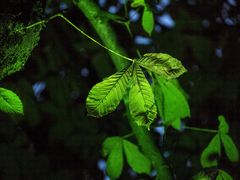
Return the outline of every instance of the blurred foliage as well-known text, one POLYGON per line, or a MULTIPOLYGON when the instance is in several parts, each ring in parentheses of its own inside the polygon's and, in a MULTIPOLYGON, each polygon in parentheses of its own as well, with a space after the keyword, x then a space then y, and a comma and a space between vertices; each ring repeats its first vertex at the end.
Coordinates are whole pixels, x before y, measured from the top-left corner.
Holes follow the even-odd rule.
MULTIPOLYGON (((1 80, 1 87, 12 89, 18 94, 23 101, 25 111, 22 117, 0 113, 0 179, 7 180, 20 180, 45 179, 50 180, 103 179, 104 174, 98 167, 98 161, 102 158, 101 151, 101 144, 106 137, 123 135, 130 132, 122 103, 114 113, 100 119, 86 117, 85 100, 91 87, 105 77, 115 72, 114 67, 105 51, 82 36, 62 21, 55 19, 42 30, 39 44, 32 53, 23 70, 1 80)), ((136 48, 143 54, 148 52, 164 52, 181 59, 188 72, 181 77, 180 81, 189 98, 191 117, 184 122, 189 126, 215 129, 219 123, 215 120, 219 114, 224 114, 229 121, 230 129, 229 133, 238 147, 240 147, 239 138, 240 80, 240 61, 239 2, 233 5, 228 1, 186 0, 171 1, 167 7, 157 10, 153 7, 162 0, 149 2, 155 16, 155 24, 159 30, 152 32, 152 43, 146 45, 134 44, 134 39, 136 35, 147 36, 141 26, 141 21, 131 22, 130 27, 133 37, 129 33, 125 26, 115 21, 111 22, 123 47, 128 51, 130 57, 137 57, 136 48), (157 18, 168 12, 174 20, 175 26, 170 28, 158 22, 157 18)), ((170 128, 163 136, 153 132, 154 139, 158 144, 176 176, 180 179, 189 179, 202 171, 199 155, 211 140, 212 134, 198 132, 187 130, 180 132, 170 128)), ((70 0, 63 0, 53 1, 49 0, 43 3, 45 16, 65 10, 69 18, 96 39, 99 39, 81 12, 75 8, 70 0)), ((19 5, 8 3, 1 5, 1 13, 8 13, 19 14, 19 7, 28 12, 22 16, 26 22, 30 22, 30 14, 27 10, 32 9, 32 4, 27 1, 16 1, 19 5), (13 6, 14 10, 7 8, 13 6)), ((240 178, 239 172, 240 166, 239 162, 229 163, 227 156, 222 156, 219 168, 223 169, 236 179, 240 178)), ((131 10, 130 4, 126 7, 119 1, 107 1, 100 7, 107 11, 112 6, 118 6, 117 16, 128 17, 124 9, 131 10)), ((128 166, 124 166, 125 170, 119 179, 152 179, 147 176, 136 176, 128 170, 128 166)), ((204 174, 215 177, 218 171, 214 169, 204 169, 204 174)))

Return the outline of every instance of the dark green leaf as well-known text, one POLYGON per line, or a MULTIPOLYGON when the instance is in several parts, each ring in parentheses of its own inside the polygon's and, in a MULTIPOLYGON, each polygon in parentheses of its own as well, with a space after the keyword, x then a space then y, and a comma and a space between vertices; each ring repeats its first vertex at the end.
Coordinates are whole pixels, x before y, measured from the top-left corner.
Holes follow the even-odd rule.
POLYGON ((215 135, 208 145, 203 151, 201 155, 201 165, 205 168, 213 167, 218 165, 218 161, 217 161, 220 155, 221 149, 221 147, 220 138, 218 134, 216 135, 215 135))
POLYGON ((150 36, 154 28, 154 19, 153 12, 146 6, 144 9, 142 17, 142 24, 143 28, 149 35, 150 36))
POLYGON ((144 173, 149 174, 151 169, 151 164, 148 158, 140 152, 137 146, 126 140, 124 140, 123 143, 124 147, 124 151, 126 155, 127 161, 131 168, 137 173, 144 173))
POLYGON ((226 172, 222 170, 219 170, 218 174, 216 178, 216 180, 232 180, 234 179, 230 176, 232 175, 230 175, 226 172))
POLYGON ((235 162, 239 160, 239 153, 237 148, 230 136, 229 136, 225 134, 221 134, 221 140, 223 144, 223 146, 225 150, 225 152, 227 156, 230 161, 235 162))
POLYGON ((107 138, 103 144, 103 152, 104 156, 108 155, 107 164, 107 168, 106 168, 108 176, 112 179, 117 179, 121 174, 123 167, 123 146, 122 139, 119 137, 110 137, 112 138, 107 138))
POLYGON ((218 128, 220 132, 220 133, 227 134, 229 131, 229 127, 226 121, 224 116, 220 115, 219 117, 218 115, 218 119, 220 123, 218 128))
POLYGON ((153 94, 151 87, 142 71, 137 63, 134 69, 132 86, 129 93, 129 106, 130 112, 134 119, 136 123, 140 126, 146 126, 148 129, 154 120, 156 118, 157 112, 153 94))
POLYGON ((90 91, 86 101, 88 114, 95 117, 101 117, 105 115, 114 111, 119 104, 123 97, 126 92, 127 87, 130 79, 131 78, 130 73, 130 67, 128 67, 119 72, 116 73, 105 79, 101 82, 95 85, 90 91))
POLYGON ((180 89, 171 81, 168 81, 161 77, 157 76, 153 84, 153 89, 158 110, 159 113, 163 121, 166 125, 170 125, 176 121, 180 121, 180 119, 185 118, 190 116, 190 109, 187 101, 184 95, 180 89))
POLYGON ((139 65, 155 73, 160 75, 166 79, 171 79, 176 78, 183 74, 183 73, 187 71, 180 61, 167 54, 161 53, 150 53, 146 54, 144 54, 144 56, 136 61, 140 64, 139 65))
POLYGON ((0 88, 0 110, 7 113, 14 113, 23 114, 23 105, 19 97, 13 92, 9 90, 2 88, 0 88))

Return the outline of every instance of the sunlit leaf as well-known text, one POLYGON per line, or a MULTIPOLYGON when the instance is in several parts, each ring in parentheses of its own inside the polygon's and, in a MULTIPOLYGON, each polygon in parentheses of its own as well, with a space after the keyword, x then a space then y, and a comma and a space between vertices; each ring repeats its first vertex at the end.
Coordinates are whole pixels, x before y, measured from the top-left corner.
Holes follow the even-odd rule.
POLYGON ((150 36, 154 28, 154 19, 153 12, 147 7, 145 7, 143 12, 142 19, 142 25, 144 30, 145 30, 150 36))
POLYGON ((226 121, 224 115, 223 117, 222 115, 218 117, 218 119, 220 123, 218 128, 221 133, 226 134, 229 132, 229 127, 226 121))
POLYGON ((112 179, 116 179, 121 175, 123 167, 123 143, 121 138, 119 137, 110 137, 112 138, 107 138, 103 144, 103 152, 104 156, 108 156, 107 161, 107 168, 106 166, 107 175, 112 179))
POLYGON ((131 78, 130 73, 130 67, 128 67, 119 72, 116 73, 105 79, 101 82, 96 84, 90 91, 86 101, 87 109, 89 115, 96 117, 101 117, 115 110, 118 105, 126 92, 127 87, 130 79, 131 78))
POLYGON ((138 59, 137 62, 141 66, 155 73, 160 75, 166 79, 171 79, 176 78, 183 74, 183 73, 187 71, 180 61, 167 54, 161 53, 147 53, 149 54, 144 54, 142 58, 138 59))
POLYGON ((221 149, 221 147, 220 138, 218 134, 216 135, 215 135, 208 145, 203 151, 201 155, 201 165, 205 168, 213 167, 218 165, 218 159, 220 155, 221 149))
POLYGON ((153 94, 151 87, 142 71, 137 63, 134 69, 132 87, 130 88, 129 97, 129 106, 130 112, 134 119, 136 123, 140 126, 146 126, 148 129, 155 118, 156 118, 157 112, 153 94))
POLYGON ((226 134, 221 134, 221 140, 223 144, 223 146, 225 150, 225 152, 227 156, 230 161, 235 162, 239 160, 239 154, 238 150, 231 137, 226 134))
POLYGON ((7 113, 12 113, 23 114, 23 105, 19 97, 13 92, 9 90, 2 88, 0 88, 0 110, 7 113))
POLYGON ((140 152, 137 146, 126 140, 123 141, 124 151, 126 155, 127 161, 131 168, 137 173, 142 173, 149 174, 151 169, 151 165, 150 161, 145 155, 140 152))
POLYGON ((216 180, 233 180, 233 179, 230 174, 229 174, 226 172, 222 170, 220 170, 219 169, 218 174, 216 178, 216 180))
POLYGON ((180 119, 185 118, 190 116, 190 109, 187 101, 184 95, 180 89, 171 81, 168 81, 161 77, 157 76, 156 77, 155 81, 154 79, 153 88, 154 94, 157 107, 161 118, 162 118, 165 125, 170 125, 174 123, 176 121, 180 122, 180 119))

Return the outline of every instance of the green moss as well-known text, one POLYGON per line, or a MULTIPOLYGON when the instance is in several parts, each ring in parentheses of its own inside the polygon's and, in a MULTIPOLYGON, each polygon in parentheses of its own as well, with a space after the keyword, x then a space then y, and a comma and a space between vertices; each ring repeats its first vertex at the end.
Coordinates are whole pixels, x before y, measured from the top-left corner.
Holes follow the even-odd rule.
POLYGON ((3 16, 5 17, 0 17, 0 80, 6 76, 10 75, 22 69, 35 46, 36 46, 40 38, 39 34, 42 28, 42 26, 36 26, 30 29, 24 29, 25 25, 22 23, 17 21, 11 16, 3 16))

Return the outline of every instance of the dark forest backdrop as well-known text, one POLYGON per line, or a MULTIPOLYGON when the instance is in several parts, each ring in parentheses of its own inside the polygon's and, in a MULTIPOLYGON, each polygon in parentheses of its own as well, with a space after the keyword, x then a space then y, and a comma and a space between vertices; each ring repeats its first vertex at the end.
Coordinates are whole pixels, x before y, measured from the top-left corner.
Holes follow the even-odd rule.
MULTIPOLYGON (((124 135, 131 131, 126 118, 123 103, 118 107, 116 111, 102 118, 92 118, 87 116, 85 101, 89 91, 93 85, 115 72, 115 68, 106 51, 83 36, 61 19, 55 19, 46 24, 42 29, 39 42, 22 70, 1 80, 0 85, 17 93, 24 103, 24 116, 11 115, 0 112, 0 179, 29 180, 47 180, 102 179, 106 178, 101 168, 104 163, 101 151, 103 141, 107 136, 124 135)), ((167 53, 181 60, 188 71, 178 79, 187 94, 192 116, 183 122, 189 126, 212 129, 217 129, 218 125, 217 117, 221 114, 225 116, 230 126, 230 134, 237 146, 240 147, 239 135, 240 121, 240 9, 240 3, 235 0, 165 0, 145 1, 150 4, 155 16, 155 29, 150 37, 142 28, 140 18, 142 9, 133 9, 129 4, 125 6, 123 0, 101 0, 95 1, 101 9, 125 18, 130 18, 131 35, 124 24, 112 20, 111 23, 123 48, 127 51, 129 57, 137 57, 136 48, 142 54, 150 52, 162 52, 167 53)), ((152 136, 174 173, 178 179, 189 179, 203 170, 200 164, 200 154, 212 138, 213 134, 187 130, 180 132, 171 128, 165 129, 164 137, 160 132, 162 126, 156 124, 156 129, 152 131, 152 136)), ((1 2, 1 14, 14 14, 23 13, 22 20, 29 23, 33 8, 42 8, 43 12, 40 17, 31 19, 35 22, 59 12, 63 12, 74 23, 93 37, 100 41, 97 34, 81 11, 69 0, 48 0, 36 6, 33 1, 19 1, 1 2)), ((224 155, 220 167, 225 170, 236 179, 240 179, 240 163, 230 163, 224 155)), ((130 172, 127 164, 120 179, 152 179, 148 175, 137 176, 130 172)))

